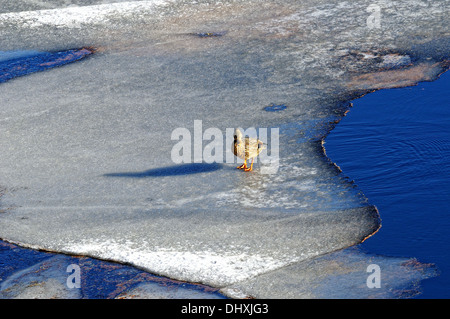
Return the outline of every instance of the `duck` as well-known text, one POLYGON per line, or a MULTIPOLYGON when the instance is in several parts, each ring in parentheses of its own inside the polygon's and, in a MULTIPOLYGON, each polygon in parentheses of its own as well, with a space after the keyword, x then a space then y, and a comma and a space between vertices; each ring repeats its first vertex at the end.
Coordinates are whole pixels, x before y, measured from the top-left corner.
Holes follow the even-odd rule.
POLYGON ((265 147, 263 142, 256 138, 252 138, 248 137, 243 138, 242 132, 237 128, 234 132, 234 141, 232 147, 233 154, 238 157, 244 160, 243 164, 237 167, 238 169, 242 169, 245 171, 252 171, 253 169, 254 158, 256 158, 265 147), (250 166, 247 166, 247 161, 251 158, 251 162, 250 166))

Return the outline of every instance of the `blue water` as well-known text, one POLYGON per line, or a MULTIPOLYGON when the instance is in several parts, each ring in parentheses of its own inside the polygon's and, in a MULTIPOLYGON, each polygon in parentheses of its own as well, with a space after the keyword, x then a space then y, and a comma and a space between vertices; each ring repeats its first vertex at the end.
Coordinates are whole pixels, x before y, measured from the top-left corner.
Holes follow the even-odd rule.
POLYGON ((94 49, 88 48, 82 48, 80 49, 75 49, 56 52, 23 51, 0 51, 0 83, 2 83, 17 77, 27 75, 35 72, 44 71, 52 68, 57 67, 80 60, 94 53, 94 49))
POLYGON ((381 230, 361 245, 367 252, 388 256, 414 257, 421 262, 435 264, 440 271, 440 276, 422 281, 422 294, 416 298, 450 298, 450 251, 448 247, 450 240, 450 143, 450 75, 447 71, 435 82, 425 82, 413 87, 377 91, 354 101, 354 106, 329 135, 326 139, 325 147, 328 157, 342 169, 344 175, 355 182, 357 186, 379 210, 382 222, 381 230))

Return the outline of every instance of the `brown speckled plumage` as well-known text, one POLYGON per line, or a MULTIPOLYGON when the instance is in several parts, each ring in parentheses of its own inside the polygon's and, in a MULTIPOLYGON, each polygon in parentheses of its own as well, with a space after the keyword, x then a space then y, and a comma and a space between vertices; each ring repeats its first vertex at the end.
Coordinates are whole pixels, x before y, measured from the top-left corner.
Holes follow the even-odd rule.
POLYGON ((245 137, 244 139, 242 133, 239 129, 235 129, 234 137, 234 141, 232 146, 232 150, 234 155, 244 160, 244 164, 236 168, 243 169, 246 171, 251 171, 252 169, 254 158, 258 156, 263 149, 265 149, 263 142, 255 138, 245 137), (251 164, 248 168, 246 162, 251 158, 251 164))

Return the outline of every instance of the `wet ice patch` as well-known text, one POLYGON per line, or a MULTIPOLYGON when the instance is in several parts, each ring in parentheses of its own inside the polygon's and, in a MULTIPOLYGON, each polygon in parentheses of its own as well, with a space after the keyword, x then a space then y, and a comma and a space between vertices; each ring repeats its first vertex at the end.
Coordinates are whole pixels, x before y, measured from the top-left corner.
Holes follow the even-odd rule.
POLYGON ((220 37, 226 34, 226 32, 224 31, 220 32, 205 32, 193 33, 191 34, 201 38, 207 38, 220 37))
POLYGON ((410 56, 406 54, 394 53, 383 50, 359 51, 361 50, 341 50, 337 55, 337 65, 343 68, 345 68, 353 72, 359 71, 363 69, 367 71, 377 71, 402 68, 407 67, 412 65, 412 60, 410 56))
POLYGON ((179 286, 170 286, 164 285, 160 283, 143 283, 127 291, 122 293, 115 298, 118 299, 224 299, 225 297, 218 293, 213 293, 199 289, 191 288, 195 285, 190 285, 186 283, 181 284, 181 282, 179 286))
POLYGON ((271 103, 270 105, 265 107, 264 110, 268 112, 278 112, 286 109, 287 107, 286 105, 282 104, 275 104, 271 103))
POLYGON ((435 265, 422 263, 413 258, 402 258, 367 254, 361 251, 357 247, 343 250, 297 263, 284 268, 277 272, 269 273, 223 288, 222 292, 230 297, 237 298, 244 296, 258 298, 305 298, 309 299, 318 298, 357 299, 410 298, 420 294, 420 287, 418 283, 422 280, 434 277, 438 275, 435 265))
POLYGON ((77 299, 81 298, 81 293, 80 289, 68 289, 67 282, 68 274, 66 270, 68 265, 67 260, 65 256, 56 256, 43 261, 21 270, 2 280, 0 287, 0 298, 11 299, 52 299, 56 298, 69 299, 77 299))
POLYGON ((4 52, 0 52, 0 83, 10 80, 16 77, 22 76, 60 66, 70 63, 78 61, 94 53, 95 49, 91 48, 83 48, 79 49, 74 49, 57 52, 22 51, 4 52))
POLYGON ((387 54, 382 57, 382 61, 380 67, 389 69, 403 67, 412 65, 411 64, 411 59, 408 55, 392 54, 387 54))

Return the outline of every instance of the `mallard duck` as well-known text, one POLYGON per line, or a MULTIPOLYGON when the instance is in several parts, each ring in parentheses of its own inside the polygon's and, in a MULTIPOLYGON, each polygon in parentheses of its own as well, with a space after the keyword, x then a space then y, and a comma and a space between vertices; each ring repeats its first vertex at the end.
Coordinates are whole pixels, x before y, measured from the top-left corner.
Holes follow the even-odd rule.
POLYGON ((263 149, 265 149, 264 143, 256 138, 245 137, 243 140, 243 134, 239 129, 235 129, 234 136, 234 140, 232 148, 234 155, 244 160, 244 163, 236 168, 240 169, 244 169, 244 171, 252 171, 253 166, 254 158, 258 156, 263 149), (247 160, 251 159, 250 167, 247 166, 247 160))

